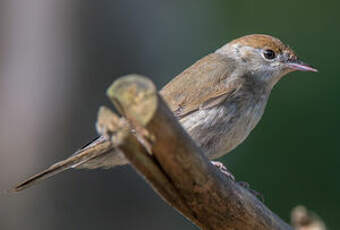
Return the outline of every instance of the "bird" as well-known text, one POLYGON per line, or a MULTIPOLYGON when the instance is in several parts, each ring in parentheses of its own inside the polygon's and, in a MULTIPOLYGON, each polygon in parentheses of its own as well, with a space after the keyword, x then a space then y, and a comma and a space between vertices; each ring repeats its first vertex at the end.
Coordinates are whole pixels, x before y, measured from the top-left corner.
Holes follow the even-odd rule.
MULTIPOLYGON (((300 60, 291 48, 280 40, 272 36, 263 34, 250 34, 233 40, 197 61, 174 78, 162 88, 159 92, 184 129, 202 150, 209 160, 217 159, 230 152, 245 140, 258 123, 263 115, 267 102, 273 88, 282 77, 293 71, 305 71, 316 72, 318 70, 300 60)), ((13 190, 17 192, 29 187, 49 177, 71 168, 80 169, 110 168, 121 165, 125 165, 129 163, 120 150, 114 148, 104 136, 100 136, 87 145, 81 148, 68 158, 53 165, 41 172, 16 185, 13 190), (94 152, 101 153, 94 156, 94 152)))

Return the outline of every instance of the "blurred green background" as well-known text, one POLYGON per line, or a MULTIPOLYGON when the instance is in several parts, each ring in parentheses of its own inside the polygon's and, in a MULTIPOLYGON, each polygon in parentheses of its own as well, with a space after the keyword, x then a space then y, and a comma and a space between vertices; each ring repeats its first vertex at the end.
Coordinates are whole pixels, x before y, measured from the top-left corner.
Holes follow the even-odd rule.
MULTIPOLYGON (((340 125, 339 92, 340 83, 338 72, 340 29, 339 1, 288 0, 284 1, 232 1, 174 0, 170 1, 106 0, 99 1, 81 0, 2 0, 0 4, 0 152, 0 189, 4 190, 23 179, 59 160, 63 159, 96 136, 95 124, 98 107, 103 104, 111 105, 105 95, 105 90, 115 78, 128 73, 138 73, 151 77, 160 87, 195 61, 233 39, 250 33, 264 33, 276 36, 291 46, 301 58, 319 69, 318 74, 297 72, 287 75, 274 89, 263 119, 246 141, 230 154, 222 159, 239 180, 246 181, 255 189, 264 195, 266 205, 287 221, 294 206, 302 204, 318 213, 324 220, 330 229, 338 229, 340 214, 340 154, 339 129, 340 125)), ((0 230, 18 229, 175 229, 197 229, 193 225, 165 204, 130 167, 122 167, 109 170, 69 171, 21 193, 0 197, 0 230)))

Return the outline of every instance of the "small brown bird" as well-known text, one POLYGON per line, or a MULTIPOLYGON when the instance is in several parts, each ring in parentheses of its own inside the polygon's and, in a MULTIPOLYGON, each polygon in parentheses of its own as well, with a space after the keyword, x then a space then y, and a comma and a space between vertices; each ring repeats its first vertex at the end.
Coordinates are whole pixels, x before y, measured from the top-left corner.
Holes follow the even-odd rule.
MULTIPOLYGON (((317 72, 317 70, 299 60, 293 51, 278 39, 268 35, 256 34, 239 38, 228 43, 214 52, 202 58, 176 77, 159 91, 182 125, 189 134, 202 149, 209 159, 216 159, 229 152, 245 140, 251 131, 257 124, 262 116, 269 96, 273 87, 284 75, 296 70, 317 72)), ((57 163, 44 171, 32 177, 15 187, 13 191, 19 191, 51 176, 70 168, 109 168, 119 165, 123 165, 128 163, 123 154, 110 146, 104 137, 100 137, 81 149, 65 160, 57 163), (96 151, 103 153, 95 158, 90 154, 96 151)))

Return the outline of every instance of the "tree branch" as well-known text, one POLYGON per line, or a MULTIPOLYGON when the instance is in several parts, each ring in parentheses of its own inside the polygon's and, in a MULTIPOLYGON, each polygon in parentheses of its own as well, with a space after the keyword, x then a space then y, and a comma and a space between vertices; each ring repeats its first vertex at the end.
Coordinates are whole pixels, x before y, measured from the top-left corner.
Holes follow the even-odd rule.
POLYGON ((293 228, 283 221, 248 191, 224 175, 214 166, 209 161, 181 126, 158 93, 152 82, 146 78, 136 75, 131 75, 118 79, 106 92, 124 118, 119 118, 107 108, 100 108, 97 125, 99 132, 110 137, 114 144, 123 151, 126 157, 137 170, 167 202, 200 228, 205 229, 233 229, 252 230, 256 229, 267 230, 289 230, 293 228))

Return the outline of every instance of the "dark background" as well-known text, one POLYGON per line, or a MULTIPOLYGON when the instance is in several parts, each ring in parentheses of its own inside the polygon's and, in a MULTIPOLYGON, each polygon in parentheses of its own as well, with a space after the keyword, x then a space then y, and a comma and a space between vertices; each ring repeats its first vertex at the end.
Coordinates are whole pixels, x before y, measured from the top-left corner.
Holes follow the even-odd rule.
MULTIPOLYGON (((138 73, 151 77, 160 87, 195 61, 233 39, 250 33, 264 33, 274 35, 290 45, 300 57, 320 69, 318 74, 297 72, 287 75, 274 89, 263 119, 245 142, 223 159, 238 179, 249 182, 253 188, 264 195, 266 205, 288 222, 291 209, 300 203, 317 212, 331 229, 339 229, 340 207, 340 154, 339 129, 340 125, 339 92, 340 81, 338 76, 340 3, 336 1, 289 0, 283 1, 215 1, 193 0, 188 1, 88 0, 5 0, 0 3, 0 190, 6 190, 14 184, 64 158, 96 136, 95 125, 97 111, 100 105, 111 105, 105 95, 105 90, 115 78, 128 73, 138 73)), ((78 171, 72 170, 21 193, 0 196, 0 230, 20 229, 179 229, 196 229, 193 225, 164 203, 130 167, 121 167, 110 170, 78 171)))

